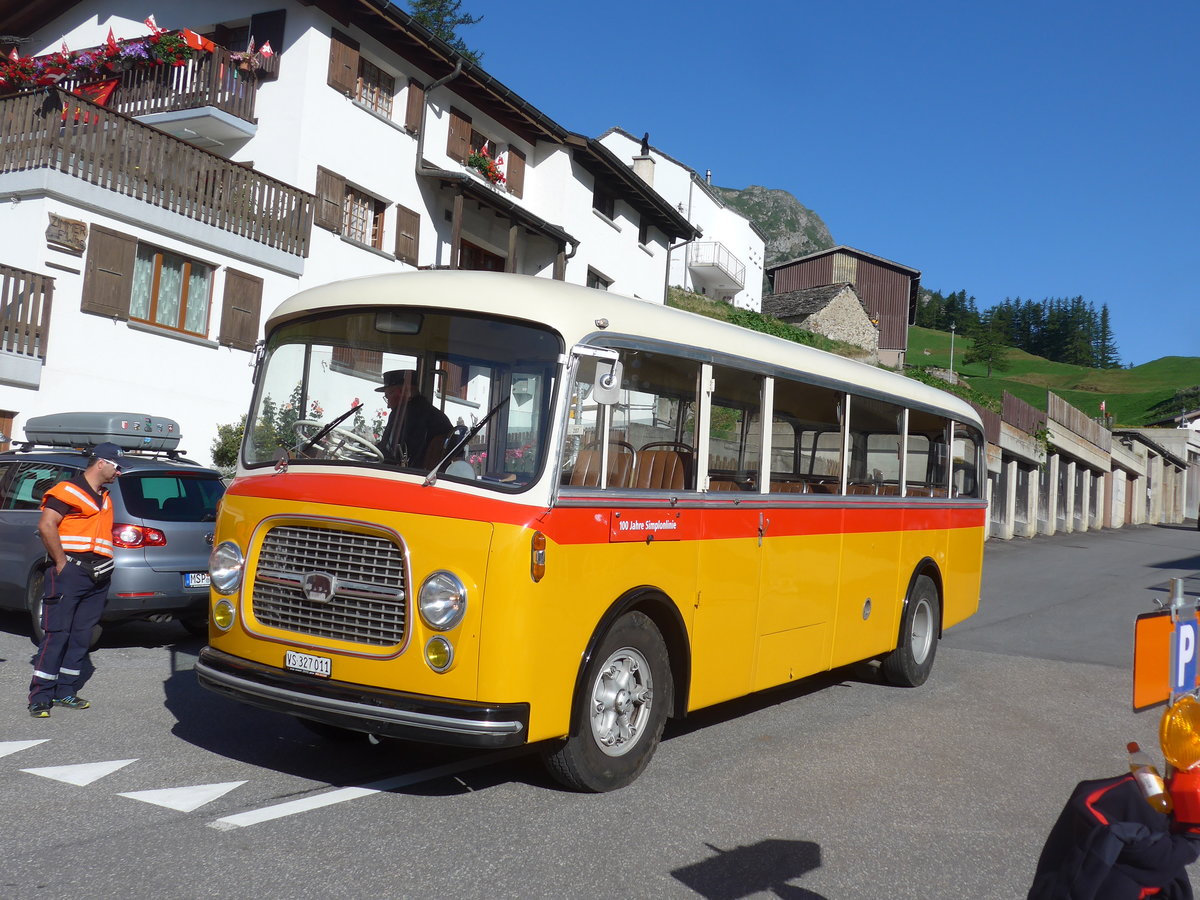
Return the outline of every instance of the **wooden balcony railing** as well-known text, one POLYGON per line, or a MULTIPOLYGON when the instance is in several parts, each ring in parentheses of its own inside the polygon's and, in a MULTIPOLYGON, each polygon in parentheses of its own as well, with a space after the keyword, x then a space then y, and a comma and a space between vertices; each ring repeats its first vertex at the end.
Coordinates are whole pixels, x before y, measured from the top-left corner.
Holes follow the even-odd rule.
POLYGON ((0 264, 0 351, 44 359, 46 355, 54 281, 51 277, 0 264))
POLYGON ((191 145, 126 116, 55 88, 0 98, 0 173, 48 168, 258 242, 281 251, 303 257, 308 255, 314 205, 313 195, 191 145))
MULTIPOLYGON (((109 76, 119 82, 106 106, 133 117, 162 112, 193 109, 209 106, 250 122, 255 122, 255 104, 259 78, 271 76, 277 69, 277 56, 257 61, 258 71, 251 71, 249 63, 232 60, 230 51, 217 46, 213 51, 200 53, 178 66, 163 65, 129 69, 109 76)), ((73 92, 84 80, 65 79, 56 86, 73 92)), ((109 79, 93 77, 86 82, 104 81, 109 79)))

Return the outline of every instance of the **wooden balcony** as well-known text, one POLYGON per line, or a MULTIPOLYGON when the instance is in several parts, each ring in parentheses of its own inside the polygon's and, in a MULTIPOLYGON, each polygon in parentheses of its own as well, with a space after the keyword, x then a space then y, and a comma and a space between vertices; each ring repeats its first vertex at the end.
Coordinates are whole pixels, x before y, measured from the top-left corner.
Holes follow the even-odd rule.
POLYGON ((207 108, 220 110, 248 123, 255 123, 255 105, 258 83, 263 78, 274 77, 278 67, 277 56, 259 61, 258 68, 252 70, 248 64, 235 61, 228 50, 218 47, 212 51, 199 53, 179 66, 161 65, 130 69, 104 77, 92 77, 85 81, 69 79, 59 82, 58 87, 72 92, 83 83, 115 79, 119 82, 107 106, 132 117, 207 108))
POLYGON ((121 113, 94 104, 57 88, 0 98, 0 183, 4 174, 39 169, 54 170, 299 257, 308 256, 314 205, 313 195, 173 137, 121 113))

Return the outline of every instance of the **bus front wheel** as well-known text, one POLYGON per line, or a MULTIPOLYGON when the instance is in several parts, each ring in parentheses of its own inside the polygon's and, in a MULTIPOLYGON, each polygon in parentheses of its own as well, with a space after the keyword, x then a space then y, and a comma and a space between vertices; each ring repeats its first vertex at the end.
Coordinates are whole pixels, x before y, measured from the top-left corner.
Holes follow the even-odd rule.
POLYGON ((666 643, 652 620, 640 611, 623 615, 599 644, 586 670, 573 715, 572 735, 544 755, 550 775, 570 789, 593 792, 611 791, 628 785, 646 768, 657 746, 674 696, 666 643))
POLYGON ((932 579, 922 574, 915 581, 908 601, 903 612, 897 648, 882 659, 881 670, 886 681, 893 685, 905 687, 916 687, 925 683, 931 671, 937 647, 940 617, 940 601, 937 589, 932 579))

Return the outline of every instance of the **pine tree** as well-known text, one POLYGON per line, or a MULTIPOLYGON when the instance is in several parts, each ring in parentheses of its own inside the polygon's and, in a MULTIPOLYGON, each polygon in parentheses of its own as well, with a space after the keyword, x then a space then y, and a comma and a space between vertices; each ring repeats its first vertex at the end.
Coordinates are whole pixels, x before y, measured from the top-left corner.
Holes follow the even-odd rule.
POLYGON ((461 26, 473 25, 483 20, 483 16, 475 17, 469 14, 460 12, 461 0, 409 0, 408 6, 414 19, 461 54, 472 63, 479 64, 484 54, 469 49, 456 30, 461 26))
POLYGON ((1009 347, 1005 344, 1003 334, 993 313, 989 310, 971 332, 973 342, 963 358, 963 364, 982 363, 987 367, 987 377, 991 377, 993 370, 1006 371, 1011 364, 1007 357, 1009 347))
POLYGON ((1096 354, 1098 367, 1107 369, 1120 368, 1121 364, 1118 350, 1110 324, 1109 312, 1107 304, 1102 304, 1097 333, 1096 354))

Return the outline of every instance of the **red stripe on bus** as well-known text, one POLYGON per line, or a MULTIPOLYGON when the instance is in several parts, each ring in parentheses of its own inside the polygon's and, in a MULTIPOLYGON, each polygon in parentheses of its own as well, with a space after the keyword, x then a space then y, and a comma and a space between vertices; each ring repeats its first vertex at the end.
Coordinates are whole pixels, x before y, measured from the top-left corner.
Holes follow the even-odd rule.
POLYGON ((347 474, 291 474, 235 479, 226 495, 308 503, 321 502, 356 508, 413 513, 539 529, 558 545, 608 543, 616 531, 612 522, 617 513, 630 519, 661 521, 671 517, 676 523, 670 531, 654 531, 656 539, 713 540, 758 537, 760 525, 764 537, 982 528, 986 518, 985 506, 930 505, 927 499, 908 505, 816 502, 802 505, 754 506, 706 502, 698 495, 673 506, 669 500, 628 506, 631 497, 616 498, 594 507, 561 506, 548 512, 544 507, 441 490, 413 483, 368 479, 347 474))

